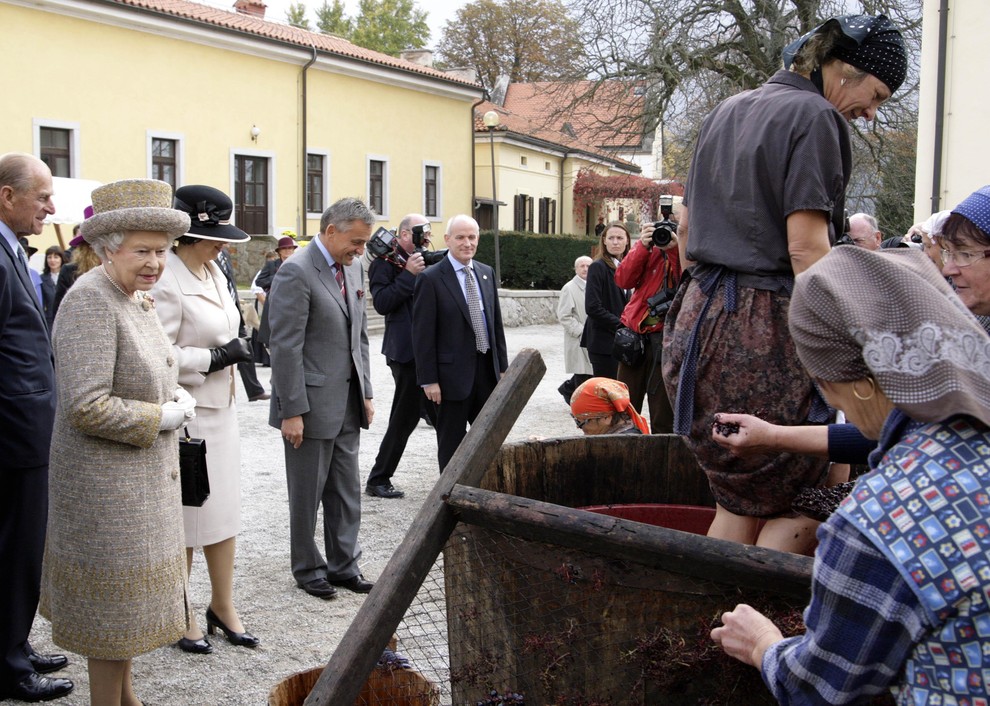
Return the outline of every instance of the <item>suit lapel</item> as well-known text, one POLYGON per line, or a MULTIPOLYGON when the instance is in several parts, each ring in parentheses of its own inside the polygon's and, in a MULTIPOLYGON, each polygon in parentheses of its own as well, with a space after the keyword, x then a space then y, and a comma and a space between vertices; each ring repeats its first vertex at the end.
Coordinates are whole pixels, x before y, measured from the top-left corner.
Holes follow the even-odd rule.
POLYGON ((30 299, 44 319, 44 312, 36 290, 29 274, 17 255, 11 249, 9 244, 4 237, 0 237, 0 243, 5 253, 11 262, 11 266, 16 273, 18 278, 28 294, 30 299))
MULTIPOLYGON (((445 285, 461 311, 466 321, 471 325, 471 321, 470 314, 463 290, 460 285, 459 276, 453 266, 449 259, 443 259, 439 266, 443 268, 441 271, 441 280, 445 285)), ((458 269, 462 266, 458 263, 458 269)))
MULTIPOLYGON (((319 248, 314 243, 307 247, 307 251, 312 250, 311 261, 318 272, 318 278, 334 300, 340 307, 346 318, 350 318, 348 306, 342 295, 330 265, 319 248)), ((350 293, 353 289, 347 270, 350 268, 344 267, 345 282, 350 298, 350 293)))

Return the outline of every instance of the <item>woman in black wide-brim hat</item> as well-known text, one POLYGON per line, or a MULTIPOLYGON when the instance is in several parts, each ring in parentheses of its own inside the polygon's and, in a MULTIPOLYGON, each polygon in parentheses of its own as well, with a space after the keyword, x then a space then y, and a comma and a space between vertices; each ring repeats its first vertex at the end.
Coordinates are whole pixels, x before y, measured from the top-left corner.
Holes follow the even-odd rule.
MULTIPOLYGON (((230 223, 233 206, 228 196, 216 188, 192 184, 176 189, 174 207, 190 216, 191 226, 186 234, 177 239, 159 282, 153 291, 160 320, 172 344, 179 371, 179 384, 197 400, 196 417, 188 426, 189 435, 206 440, 210 495, 201 507, 183 507, 188 566, 191 570, 194 549, 202 546, 210 578, 211 596, 205 614, 208 633, 220 629, 232 644, 254 648, 261 642, 244 628, 234 604, 233 580, 236 536, 240 528, 240 440, 234 392, 234 373, 237 363, 252 360, 252 351, 247 339, 239 338, 240 313, 226 278, 215 261, 225 244, 248 242, 251 237, 230 223)), ((177 646, 188 652, 206 654, 214 650, 193 616, 189 627, 177 646)))

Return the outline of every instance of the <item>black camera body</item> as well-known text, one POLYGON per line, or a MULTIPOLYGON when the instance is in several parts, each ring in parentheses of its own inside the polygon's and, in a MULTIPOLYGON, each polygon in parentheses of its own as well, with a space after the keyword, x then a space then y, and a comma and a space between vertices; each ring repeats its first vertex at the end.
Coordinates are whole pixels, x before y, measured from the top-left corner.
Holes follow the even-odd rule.
MULTIPOLYGON (((373 257, 384 259, 400 269, 404 268, 409 256, 401 246, 398 238, 394 232, 383 227, 379 227, 368 241, 367 248, 373 257)), ((447 250, 433 251, 426 249, 425 244, 424 231, 429 233, 429 224, 424 224, 425 228, 421 225, 413 228, 413 240, 415 251, 423 256, 424 263, 428 266, 438 263, 446 256, 447 250)))
POLYGON ((664 287, 646 300, 648 311, 650 316, 658 319, 664 319, 672 303, 678 289, 671 287, 664 287))
POLYGON ((847 231, 841 235, 835 242, 834 246, 849 245, 854 245, 853 241, 851 237, 847 231))
POLYGON ((663 248, 670 244, 677 230, 677 224, 666 217, 664 220, 653 223, 654 229, 651 237, 653 246, 663 248))

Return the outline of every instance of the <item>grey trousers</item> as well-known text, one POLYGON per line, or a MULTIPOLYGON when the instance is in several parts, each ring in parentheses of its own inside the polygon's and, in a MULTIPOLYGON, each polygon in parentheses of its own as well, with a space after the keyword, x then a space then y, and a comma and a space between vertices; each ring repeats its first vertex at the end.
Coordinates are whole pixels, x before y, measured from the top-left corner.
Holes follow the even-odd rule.
POLYGON ((318 578, 333 580, 346 580, 360 573, 358 563, 361 553, 358 538, 361 515, 361 486, 359 470, 359 422, 357 413, 348 413, 340 433, 333 439, 305 439, 297 450, 284 440, 290 519, 290 555, 292 572, 297 584, 303 584, 318 578), (318 510, 322 505, 325 560, 316 544, 315 533, 318 510))

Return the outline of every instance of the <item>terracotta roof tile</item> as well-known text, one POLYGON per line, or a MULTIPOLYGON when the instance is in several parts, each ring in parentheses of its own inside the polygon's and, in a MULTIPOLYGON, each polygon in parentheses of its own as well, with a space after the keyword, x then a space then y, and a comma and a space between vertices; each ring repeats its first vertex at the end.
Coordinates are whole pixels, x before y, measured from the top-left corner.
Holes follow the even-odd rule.
POLYGON ((637 148, 642 143, 641 118, 645 105, 644 97, 636 94, 634 86, 615 81, 600 83, 589 81, 564 83, 556 82, 513 83, 508 86, 503 106, 507 109, 557 131, 564 131, 566 122, 577 137, 601 148, 637 148), (570 111, 561 109, 593 91, 594 99, 580 101, 570 111))
POLYGON ((478 84, 459 79, 434 68, 427 67, 385 54, 360 47, 342 38, 311 31, 233 11, 183 0, 109 0, 115 4, 130 6, 259 36, 308 48, 315 46, 318 51, 389 67, 480 89, 478 84))
POLYGON ((637 165, 620 158, 579 137, 575 137, 548 127, 523 115, 518 114, 501 106, 486 101, 476 106, 474 116, 474 128, 476 133, 487 133, 488 129, 483 122, 483 115, 493 109, 499 114, 500 124, 496 127, 496 131, 505 131, 540 140, 565 149, 578 150, 597 157, 606 159, 616 164, 636 171, 640 169, 637 165))

